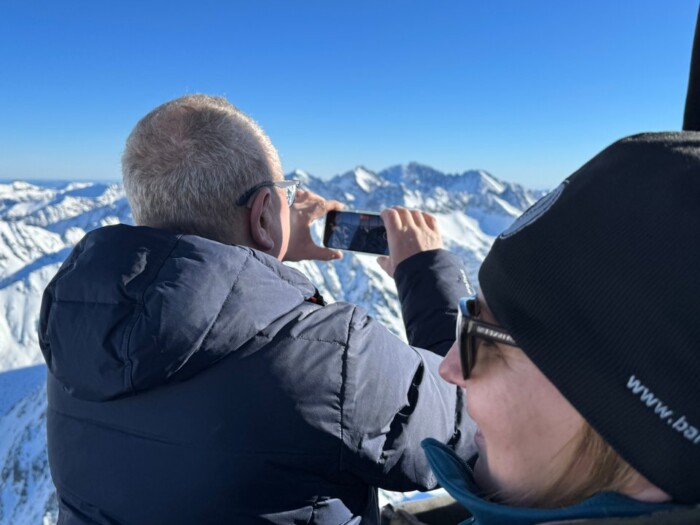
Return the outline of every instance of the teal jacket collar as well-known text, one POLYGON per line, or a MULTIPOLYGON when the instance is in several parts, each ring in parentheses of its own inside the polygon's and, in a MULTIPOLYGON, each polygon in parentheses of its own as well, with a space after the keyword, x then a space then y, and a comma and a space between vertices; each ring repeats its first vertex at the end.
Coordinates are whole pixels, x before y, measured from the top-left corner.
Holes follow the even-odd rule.
POLYGON ((677 508, 677 504, 667 503, 647 503, 632 499, 620 494, 611 492, 599 493, 576 505, 553 509, 512 507, 488 501, 479 496, 479 490, 475 482, 471 468, 448 447, 434 439, 427 439, 422 442, 422 446, 434 473, 441 486, 455 499, 472 513, 473 517, 461 525, 530 525, 567 520, 609 517, 628 517, 666 511, 677 508))

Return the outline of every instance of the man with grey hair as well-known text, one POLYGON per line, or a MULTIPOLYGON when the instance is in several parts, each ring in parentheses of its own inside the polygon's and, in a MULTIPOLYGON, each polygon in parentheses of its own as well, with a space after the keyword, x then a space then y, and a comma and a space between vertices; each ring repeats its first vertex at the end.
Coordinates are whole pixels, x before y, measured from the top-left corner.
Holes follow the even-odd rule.
POLYGON ((473 426, 462 414, 461 391, 440 380, 436 369, 454 339, 456 300, 467 293, 461 262, 444 249, 435 219, 427 214, 396 207, 383 212, 391 254, 378 262, 396 280, 410 347, 353 304, 327 304, 306 277, 281 261, 338 258, 341 254, 313 243, 309 224, 341 204, 298 189, 298 181, 284 180, 276 149, 258 125, 223 98, 192 94, 169 102, 146 114, 129 136, 123 158, 124 185, 137 226, 115 225, 89 232, 73 251, 44 292, 39 340, 47 363, 49 462, 58 497, 61 524, 169 524, 216 523, 337 524, 378 523, 377 487, 398 490, 431 489, 436 483, 419 446, 422 439, 431 436, 453 447, 464 458, 472 448, 473 426))

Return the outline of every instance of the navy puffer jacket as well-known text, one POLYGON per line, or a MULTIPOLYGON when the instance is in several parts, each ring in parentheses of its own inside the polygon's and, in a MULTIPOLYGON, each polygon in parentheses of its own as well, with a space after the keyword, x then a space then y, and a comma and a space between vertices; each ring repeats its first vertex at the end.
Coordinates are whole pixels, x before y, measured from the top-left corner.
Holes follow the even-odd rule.
POLYGON ((377 523, 376 486, 394 490, 429 489, 436 483, 419 444, 428 435, 451 445, 464 458, 472 453, 472 423, 464 417, 460 391, 439 378, 436 368, 454 338, 454 306, 468 285, 459 260, 442 250, 415 255, 397 268, 397 280, 409 339, 428 351, 406 345, 357 306, 343 303, 324 305, 306 276, 255 250, 148 228, 117 225, 90 232, 77 246, 44 292, 39 339, 48 367, 48 439, 50 467, 59 498, 60 524, 220 524, 224 523, 333 524, 377 523))

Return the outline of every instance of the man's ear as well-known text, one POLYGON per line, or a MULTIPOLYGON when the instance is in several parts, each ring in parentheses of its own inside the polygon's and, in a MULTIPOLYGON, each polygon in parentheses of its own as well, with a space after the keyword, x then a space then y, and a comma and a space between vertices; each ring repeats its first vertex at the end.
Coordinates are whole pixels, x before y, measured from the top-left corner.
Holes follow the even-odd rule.
POLYGON ((252 239, 258 249, 264 252, 268 252, 276 246, 270 229, 273 225, 271 211, 272 213, 272 204, 271 193, 269 189, 265 188, 259 191, 255 196, 251 206, 249 217, 249 228, 252 239))

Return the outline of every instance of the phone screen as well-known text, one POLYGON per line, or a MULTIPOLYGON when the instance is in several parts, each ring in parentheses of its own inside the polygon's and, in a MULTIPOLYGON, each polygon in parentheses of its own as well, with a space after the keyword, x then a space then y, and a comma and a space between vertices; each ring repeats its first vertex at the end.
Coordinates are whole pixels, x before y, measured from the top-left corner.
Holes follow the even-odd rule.
POLYGON ((386 231, 381 217, 377 214, 342 211, 331 211, 327 213, 324 237, 324 245, 331 248, 384 255, 389 255, 386 231))

